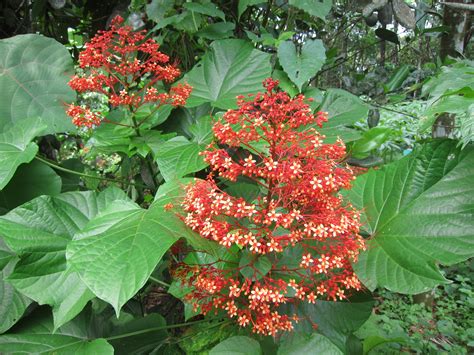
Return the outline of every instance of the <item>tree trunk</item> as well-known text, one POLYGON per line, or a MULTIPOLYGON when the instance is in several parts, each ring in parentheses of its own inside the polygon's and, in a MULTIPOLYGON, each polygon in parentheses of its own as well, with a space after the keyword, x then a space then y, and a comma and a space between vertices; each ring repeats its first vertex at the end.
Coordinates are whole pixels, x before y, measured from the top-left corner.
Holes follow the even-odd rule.
MULTIPOLYGON (((462 10, 444 5, 443 22, 443 26, 446 26, 450 28, 450 33, 443 33, 440 44, 440 56, 443 61, 447 56, 458 57, 463 56, 466 47, 471 35, 469 31, 472 23, 472 15, 470 11, 462 10)), ((445 0, 445 2, 460 3, 466 3, 466 0, 445 0)))

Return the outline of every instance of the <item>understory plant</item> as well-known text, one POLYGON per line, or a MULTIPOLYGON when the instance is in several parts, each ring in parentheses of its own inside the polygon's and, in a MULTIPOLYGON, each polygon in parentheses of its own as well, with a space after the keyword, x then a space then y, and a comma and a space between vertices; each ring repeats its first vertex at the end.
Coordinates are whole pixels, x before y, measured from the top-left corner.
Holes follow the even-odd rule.
POLYGON ((431 83, 419 102, 430 107, 413 113, 404 103, 386 107, 380 122, 375 114, 367 121, 369 110, 384 101, 364 100, 342 89, 324 87, 333 66, 354 58, 340 55, 320 32, 300 28, 319 28, 331 10, 330 1, 293 1, 280 3, 167 2, 153 0, 149 2, 134 1, 133 7, 145 9, 153 28, 136 12, 126 20, 117 16, 85 46, 67 48, 55 40, 35 33, 0 40, 0 341, 0 353, 172 354, 189 353, 302 354, 306 353, 362 355, 383 351, 420 349, 403 337, 394 337, 384 319, 405 318, 392 309, 404 309, 391 299, 411 301, 411 296, 444 287, 429 323, 403 322, 408 335, 426 329, 425 348, 453 350, 455 340, 463 348, 472 347, 470 320, 448 321, 472 309, 470 284, 458 275, 441 271, 473 257, 474 203, 474 150, 469 138, 473 86, 471 64, 454 64, 431 83), (462 144, 452 139, 433 139, 419 128, 418 115, 430 115, 423 125, 430 126, 444 111, 459 115, 465 137, 462 144), (388 148, 404 153, 381 159, 388 148), (370 129, 355 129, 364 120, 370 129), (150 30, 135 30, 130 23, 150 30))
POLYGON ((238 254, 240 262, 220 260, 206 264, 178 264, 173 275, 194 289, 185 298, 204 315, 212 310, 222 309, 242 327, 250 326, 257 334, 274 335, 280 330, 293 330, 293 322, 301 321, 296 313, 284 314, 279 309, 284 303, 297 307, 302 302, 316 303, 316 299, 333 300, 345 300, 352 289, 360 290, 361 285, 351 266, 365 245, 359 233, 359 212, 341 198, 338 190, 349 187, 354 177, 352 171, 344 162, 345 146, 340 140, 333 144, 324 144, 324 137, 316 129, 328 120, 325 112, 312 113, 302 94, 292 99, 288 94, 278 89, 278 82, 268 78, 264 83, 266 91, 249 98, 239 97, 238 109, 225 112, 212 127, 217 141, 201 154, 210 165, 210 174, 206 180, 199 180, 186 187, 186 195, 183 204, 183 221, 202 237, 214 241, 238 254), (247 201, 242 197, 233 196, 221 189, 226 179, 234 183, 240 179, 250 180, 260 188, 257 196, 247 201))

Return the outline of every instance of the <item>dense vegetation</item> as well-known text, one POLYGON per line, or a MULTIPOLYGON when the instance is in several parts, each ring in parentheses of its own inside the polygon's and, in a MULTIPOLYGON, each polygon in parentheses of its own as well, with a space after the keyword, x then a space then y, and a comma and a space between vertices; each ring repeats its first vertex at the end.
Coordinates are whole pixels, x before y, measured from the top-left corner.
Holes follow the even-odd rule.
POLYGON ((0 6, 0 353, 109 354, 312 354, 471 353, 474 347, 472 259, 474 252, 474 62, 472 58, 472 4, 462 2, 298 0, 189 1, 151 0, 114 1, 62 0, 4 1, 0 6))

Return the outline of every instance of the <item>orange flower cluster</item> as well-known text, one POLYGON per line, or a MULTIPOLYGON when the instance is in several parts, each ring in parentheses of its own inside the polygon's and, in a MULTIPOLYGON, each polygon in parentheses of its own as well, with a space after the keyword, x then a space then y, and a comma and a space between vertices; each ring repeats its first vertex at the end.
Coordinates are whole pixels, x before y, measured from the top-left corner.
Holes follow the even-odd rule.
MULTIPOLYGON (((88 92, 97 92, 106 95, 109 103, 112 107, 123 106, 134 109, 145 103, 155 103, 159 105, 169 104, 175 106, 182 106, 191 93, 191 87, 186 84, 179 84, 171 88, 169 92, 158 91, 157 87, 160 82, 172 83, 180 76, 180 71, 174 64, 170 64, 170 58, 159 51, 159 45, 154 39, 146 39, 146 31, 134 32, 131 27, 123 25, 123 18, 117 16, 112 22, 111 29, 107 31, 100 31, 86 46, 85 50, 80 53, 79 65, 87 74, 74 76, 69 83, 70 87, 79 93, 88 92)), ((89 108, 71 104, 68 108, 67 113, 72 119, 74 124, 78 126, 92 127, 100 124, 102 116, 100 112, 91 113, 89 108)))
POLYGON ((273 335, 279 331, 292 330, 297 315, 284 314, 280 310, 282 304, 291 303, 297 306, 301 302, 315 303, 317 299, 343 300, 351 289, 359 290, 361 286, 351 267, 351 262, 356 261, 360 250, 364 249, 364 240, 359 234, 359 213, 351 205, 345 204, 338 192, 343 188, 349 188, 354 177, 349 167, 342 162, 345 156, 345 145, 339 140, 334 144, 323 144, 324 137, 315 130, 327 120, 327 114, 319 111, 315 116, 301 95, 293 99, 277 89, 278 82, 268 79, 263 83, 267 92, 258 94, 249 101, 240 96, 237 110, 229 110, 213 125, 218 144, 211 144, 203 154, 212 171, 207 180, 199 180, 187 187, 183 207, 187 214, 182 218, 188 226, 205 238, 247 255, 249 262, 232 264, 220 261, 214 263, 193 265, 181 263, 175 272, 175 276, 194 289, 186 298, 204 313, 219 309, 224 310, 242 326, 251 325, 253 331, 260 334, 273 335), (216 175, 223 181, 243 178, 259 187, 260 195, 251 201, 225 193, 222 184, 213 180, 216 175))

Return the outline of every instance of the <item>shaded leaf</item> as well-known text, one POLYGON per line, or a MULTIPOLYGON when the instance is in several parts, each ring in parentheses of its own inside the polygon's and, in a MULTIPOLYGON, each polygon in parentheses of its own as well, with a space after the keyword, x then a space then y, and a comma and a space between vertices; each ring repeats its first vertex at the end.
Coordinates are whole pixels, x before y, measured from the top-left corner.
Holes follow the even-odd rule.
POLYGON ((329 13, 332 7, 332 0, 289 0, 289 4, 297 8, 306 12, 312 16, 318 17, 324 20, 329 13))
POLYGON ((75 95, 73 91, 67 84, 73 69, 73 63, 72 58, 66 47, 53 39, 35 34, 28 34, 0 40, 0 90, 2 94, 0 98, 0 132, 9 123, 23 126, 25 130, 29 126, 25 123, 19 123, 26 119, 41 118, 47 127, 46 133, 53 133, 67 131, 75 128, 65 113, 64 102, 71 102, 75 100, 75 95))
POLYGON ((41 162, 34 160, 29 163, 20 165, 14 176, 0 193, 0 209, 10 210, 41 195, 56 195, 60 193, 62 185, 61 179, 52 168, 41 162))
POLYGON ((210 350, 209 355, 240 355, 238 354, 247 355, 258 355, 262 354, 261 348, 259 343, 255 340, 249 337, 243 336, 234 336, 223 341, 210 350))
POLYGON ((45 132, 46 126, 39 120, 35 118, 27 120, 20 124, 15 125, 10 129, 0 135, 0 190, 4 188, 13 176, 17 168, 22 164, 31 161, 35 156, 38 150, 38 146, 31 141, 37 136, 45 132))

